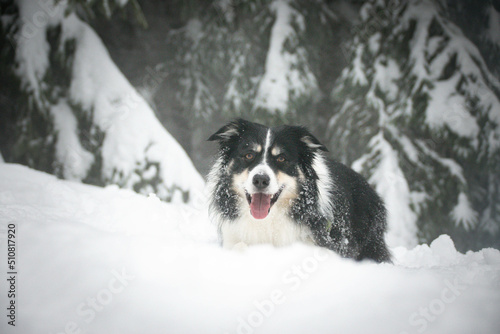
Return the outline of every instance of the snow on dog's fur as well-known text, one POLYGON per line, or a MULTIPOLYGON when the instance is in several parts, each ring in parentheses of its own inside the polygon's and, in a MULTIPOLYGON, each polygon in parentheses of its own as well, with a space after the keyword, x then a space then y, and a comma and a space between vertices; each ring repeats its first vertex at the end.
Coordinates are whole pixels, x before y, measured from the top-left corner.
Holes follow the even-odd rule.
POLYGON ((360 175, 344 165, 325 158, 326 148, 304 127, 286 125, 272 128, 240 119, 226 124, 208 139, 219 142, 218 157, 208 177, 208 182, 211 199, 210 208, 211 217, 217 223, 223 247, 230 248, 266 243, 281 247, 296 242, 313 243, 330 249, 344 256, 359 260, 369 258, 379 262, 390 261, 390 255, 384 240, 386 225, 386 214, 384 204, 377 194, 360 175))

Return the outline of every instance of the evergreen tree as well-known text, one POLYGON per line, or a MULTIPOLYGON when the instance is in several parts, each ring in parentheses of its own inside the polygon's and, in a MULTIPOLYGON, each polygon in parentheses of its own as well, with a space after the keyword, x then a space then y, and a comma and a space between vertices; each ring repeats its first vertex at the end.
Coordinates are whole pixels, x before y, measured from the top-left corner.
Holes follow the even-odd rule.
POLYGON ((1 42, 2 46, 1 79, 2 114, 1 149, 5 161, 19 163, 54 174, 62 178, 98 185, 116 184, 146 194, 153 192, 166 201, 191 201, 203 190, 203 181, 180 146, 162 127, 145 101, 128 82, 112 61, 100 39, 91 28, 74 13, 83 8, 88 13, 101 9, 109 18, 116 10, 129 8, 141 20, 140 12, 136 1, 60 2, 48 1, 39 3, 26 0, 10 1, 9 6, 2 7, 1 42))
POLYGON ((459 2, 451 0, 447 0, 446 10, 454 23, 458 25, 466 36, 475 44, 482 55, 491 72, 500 80, 500 62, 497 60, 500 59, 500 1, 496 0, 488 1, 483 1, 463 0, 459 2))
POLYGON ((387 202, 389 213, 389 240, 392 245, 402 244, 411 245, 417 242, 413 236, 418 234, 418 241, 429 242, 442 233, 448 233, 462 250, 477 248, 486 243, 497 244, 500 224, 500 173, 500 121, 499 82, 489 70, 480 52, 449 19, 446 8, 441 1, 425 0, 397 1, 368 1, 361 10, 362 23, 358 26, 351 48, 352 60, 338 81, 332 95, 335 106, 335 113, 331 120, 331 144, 337 156, 367 176, 387 202))
MULTIPOLYGON (((325 101, 331 86, 331 76, 340 71, 336 62, 331 60, 334 55, 328 51, 335 49, 340 52, 335 46, 336 37, 334 29, 339 26, 341 21, 323 1, 318 0, 305 2, 292 0, 228 1, 211 1, 208 5, 189 6, 192 15, 184 24, 168 34, 168 47, 176 50, 176 56, 165 64, 171 71, 169 81, 175 84, 169 87, 175 94, 175 110, 193 126, 190 130, 191 153, 197 163, 205 164, 210 153, 200 149, 214 127, 206 127, 206 123, 219 125, 228 119, 242 117, 267 124, 296 123, 313 125, 313 131, 317 127, 324 131, 326 122, 318 122, 319 113, 317 106, 325 101), (325 83, 325 89, 320 88, 319 82, 325 83)), ((320 110, 325 113, 326 108, 320 110)))

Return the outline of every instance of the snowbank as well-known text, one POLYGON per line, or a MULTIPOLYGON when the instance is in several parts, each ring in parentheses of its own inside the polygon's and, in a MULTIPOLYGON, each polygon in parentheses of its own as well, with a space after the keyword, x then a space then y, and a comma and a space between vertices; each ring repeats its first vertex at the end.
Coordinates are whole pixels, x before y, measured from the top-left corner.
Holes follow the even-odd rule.
MULTIPOLYGON (((413 249, 394 248, 395 264, 358 263, 343 259, 320 248, 302 245, 278 249, 268 246, 252 247, 244 253, 229 252, 218 247, 213 226, 208 222, 205 209, 164 203, 153 196, 147 197, 114 187, 100 188, 62 180, 20 165, 0 164, 0 259, 2 275, 6 276, 6 237, 8 224, 14 224, 17 244, 16 328, 7 325, 7 296, 2 292, 0 332, 33 333, 225 333, 458 333, 496 333, 500 327, 500 251, 492 249, 458 254, 449 236, 442 236, 429 245, 420 245, 413 249)), ((2 291, 8 288, 6 279, 1 279, 2 291)))

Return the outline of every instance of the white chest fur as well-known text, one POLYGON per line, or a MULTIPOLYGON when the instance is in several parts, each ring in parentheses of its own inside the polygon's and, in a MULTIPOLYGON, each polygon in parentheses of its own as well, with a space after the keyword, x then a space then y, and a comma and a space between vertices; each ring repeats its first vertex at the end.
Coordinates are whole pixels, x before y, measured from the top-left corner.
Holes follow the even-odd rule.
POLYGON ((242 243, 247 245, 266 244, 271 244, 275 246, 285 246, 297 242, 313 243, 310 230, 308 227, 298 225, 280 210, 275 210, 278 208, 272 208, 268 216, 264 219, 259 220, 252 217, 249 212, 242 215, 238 220, 230 222, 224 222, 221 227, 221 231, 222 235, 224 248, 232 248, 236 245, 242 243))

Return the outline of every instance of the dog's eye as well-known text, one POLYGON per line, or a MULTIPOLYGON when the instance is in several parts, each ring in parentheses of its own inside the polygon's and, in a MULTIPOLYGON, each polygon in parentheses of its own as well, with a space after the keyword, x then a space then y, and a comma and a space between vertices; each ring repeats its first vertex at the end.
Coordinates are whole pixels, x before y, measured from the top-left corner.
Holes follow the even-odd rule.
POLYGON ((282 163, 286 161, 285 157, 283 156, 278 156, 277 158, 277 162, 280 163, 282 163))
POLYGON ((254 154, 252 153, 248 153, 245 155, 245 159, 248 160, 253 160, 254 158, 254 154))

